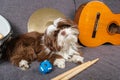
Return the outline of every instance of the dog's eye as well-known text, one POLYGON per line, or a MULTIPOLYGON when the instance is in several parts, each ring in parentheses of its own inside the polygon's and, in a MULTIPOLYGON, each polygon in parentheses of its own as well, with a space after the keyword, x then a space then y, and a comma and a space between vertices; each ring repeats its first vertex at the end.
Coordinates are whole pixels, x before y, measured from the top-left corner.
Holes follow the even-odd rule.
POLYGON ((60 30, 57 30, 53 32, 58 33, 59 33, 60 30))
POLYGON ((54 36, 57 36, 60 30, 56 30, 55 32, 54 30, 54 36))

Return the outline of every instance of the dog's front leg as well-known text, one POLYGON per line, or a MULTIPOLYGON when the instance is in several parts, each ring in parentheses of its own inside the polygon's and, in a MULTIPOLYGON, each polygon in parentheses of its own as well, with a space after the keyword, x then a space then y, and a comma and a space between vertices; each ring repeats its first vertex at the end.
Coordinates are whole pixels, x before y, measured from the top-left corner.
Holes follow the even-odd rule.
POLYGON ((49 59, 52 63, 53 65, 57 66, 57 67, 62 69, 65 68, 65 59, 60 55, 56 54, 52 54, 52 55, 49 59))
POLYGON ((71 59, 69 60, 70 62, 79 63, 83 63, 84 61, 84 57, 83 57, 79 55, 73 55, 71 59))
POLYGON ((59 68, 64 69, 65 67, 65 59, 63 58, 58 58, 60 59, 56 59, 54 62, 54 65, 58 67, 59 68))
POLYGON ((19 56, 14 56, 10 58, 10 60, 12 63, 13 64, 16 66, 20 67, 22 71, 23 70, 27 70, 29 68, 29 64, 28 60, 25 59, 24 60, 22 56, 17 57, 19 56))
MULTIPOLYGON (((21 49, 20 50, 19 48, 19 53, 12 53, 14 54, 10 57, 10 61, 13 62, 11 63, 19 67, 23 70, 25 70, 29 69, 30 65, 29 64, 36 59, 37 56, 36 55, 34 51, 35 50, 31 48, 33 47, 25 47, 21 49)), ((18 52, 18 51, 14 51, 17 52, 18 52)))

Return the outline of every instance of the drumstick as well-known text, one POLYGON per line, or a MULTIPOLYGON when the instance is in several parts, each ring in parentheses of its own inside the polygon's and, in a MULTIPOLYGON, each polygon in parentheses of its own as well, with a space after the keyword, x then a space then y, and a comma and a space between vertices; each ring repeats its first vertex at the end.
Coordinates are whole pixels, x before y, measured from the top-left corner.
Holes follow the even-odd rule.
POLYGON ((88 63, 84 65, 79 66, 79 68, 78 68, 74 71, 68 75, 67 75, 63 78, 60 80, 68 80, 73 77, 77 74, 86 69, 90 66, 96 63, 99 59, 98 58, 94 60, 89 62, 90 63, 88 63))
MULTIPOLYGON (((52 79, 53 80, 59 80, 65 76, 68 75, 79 68, 80 65, 78 66, 68 71, 63 73, 52 79)), ((85 65, 91 62, 89 61, 88 62, 81 64, 81 65, 85 65)))
POLYGON ((97 59, 90 61, 84 63, 68 71, 61 74, 56 77, 51 79, 52 80, 68 80, 73 77, 77 74, 88 68, 90 66, 96 63, 99 59, 98 57, 97 59))

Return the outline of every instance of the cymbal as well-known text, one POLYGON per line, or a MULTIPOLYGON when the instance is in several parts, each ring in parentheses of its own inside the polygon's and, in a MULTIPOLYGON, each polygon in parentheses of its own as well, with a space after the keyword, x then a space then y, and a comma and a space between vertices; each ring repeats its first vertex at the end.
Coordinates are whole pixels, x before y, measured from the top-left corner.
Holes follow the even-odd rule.
POLYGON ((61 17, 61 18, 65 18, 65 15, 59 11, 55 9, 49 8, 43 8, 41 9, 40 9, 34 12, 30 17, 28 21, 28 32, 36 31, 42 33, 44 33, 47 27, 52 24, 54 20, 61 17))

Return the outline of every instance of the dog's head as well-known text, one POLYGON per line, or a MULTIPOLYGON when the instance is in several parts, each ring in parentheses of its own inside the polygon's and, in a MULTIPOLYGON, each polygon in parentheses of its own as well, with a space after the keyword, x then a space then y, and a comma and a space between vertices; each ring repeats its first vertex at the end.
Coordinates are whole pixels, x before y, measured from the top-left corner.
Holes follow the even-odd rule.
POLYGON ((79 30, 78 32, 77 26, 74 22, 68 19, 59 18, 55 20, 54 19, 53 25, 48 26, 48 27, 45 32, 44 39, 44 43, 47 47, 53 51, 60 51, 62 47, 63 49, 65 46, 69 46, 77 42, 78 38, 79 30))

